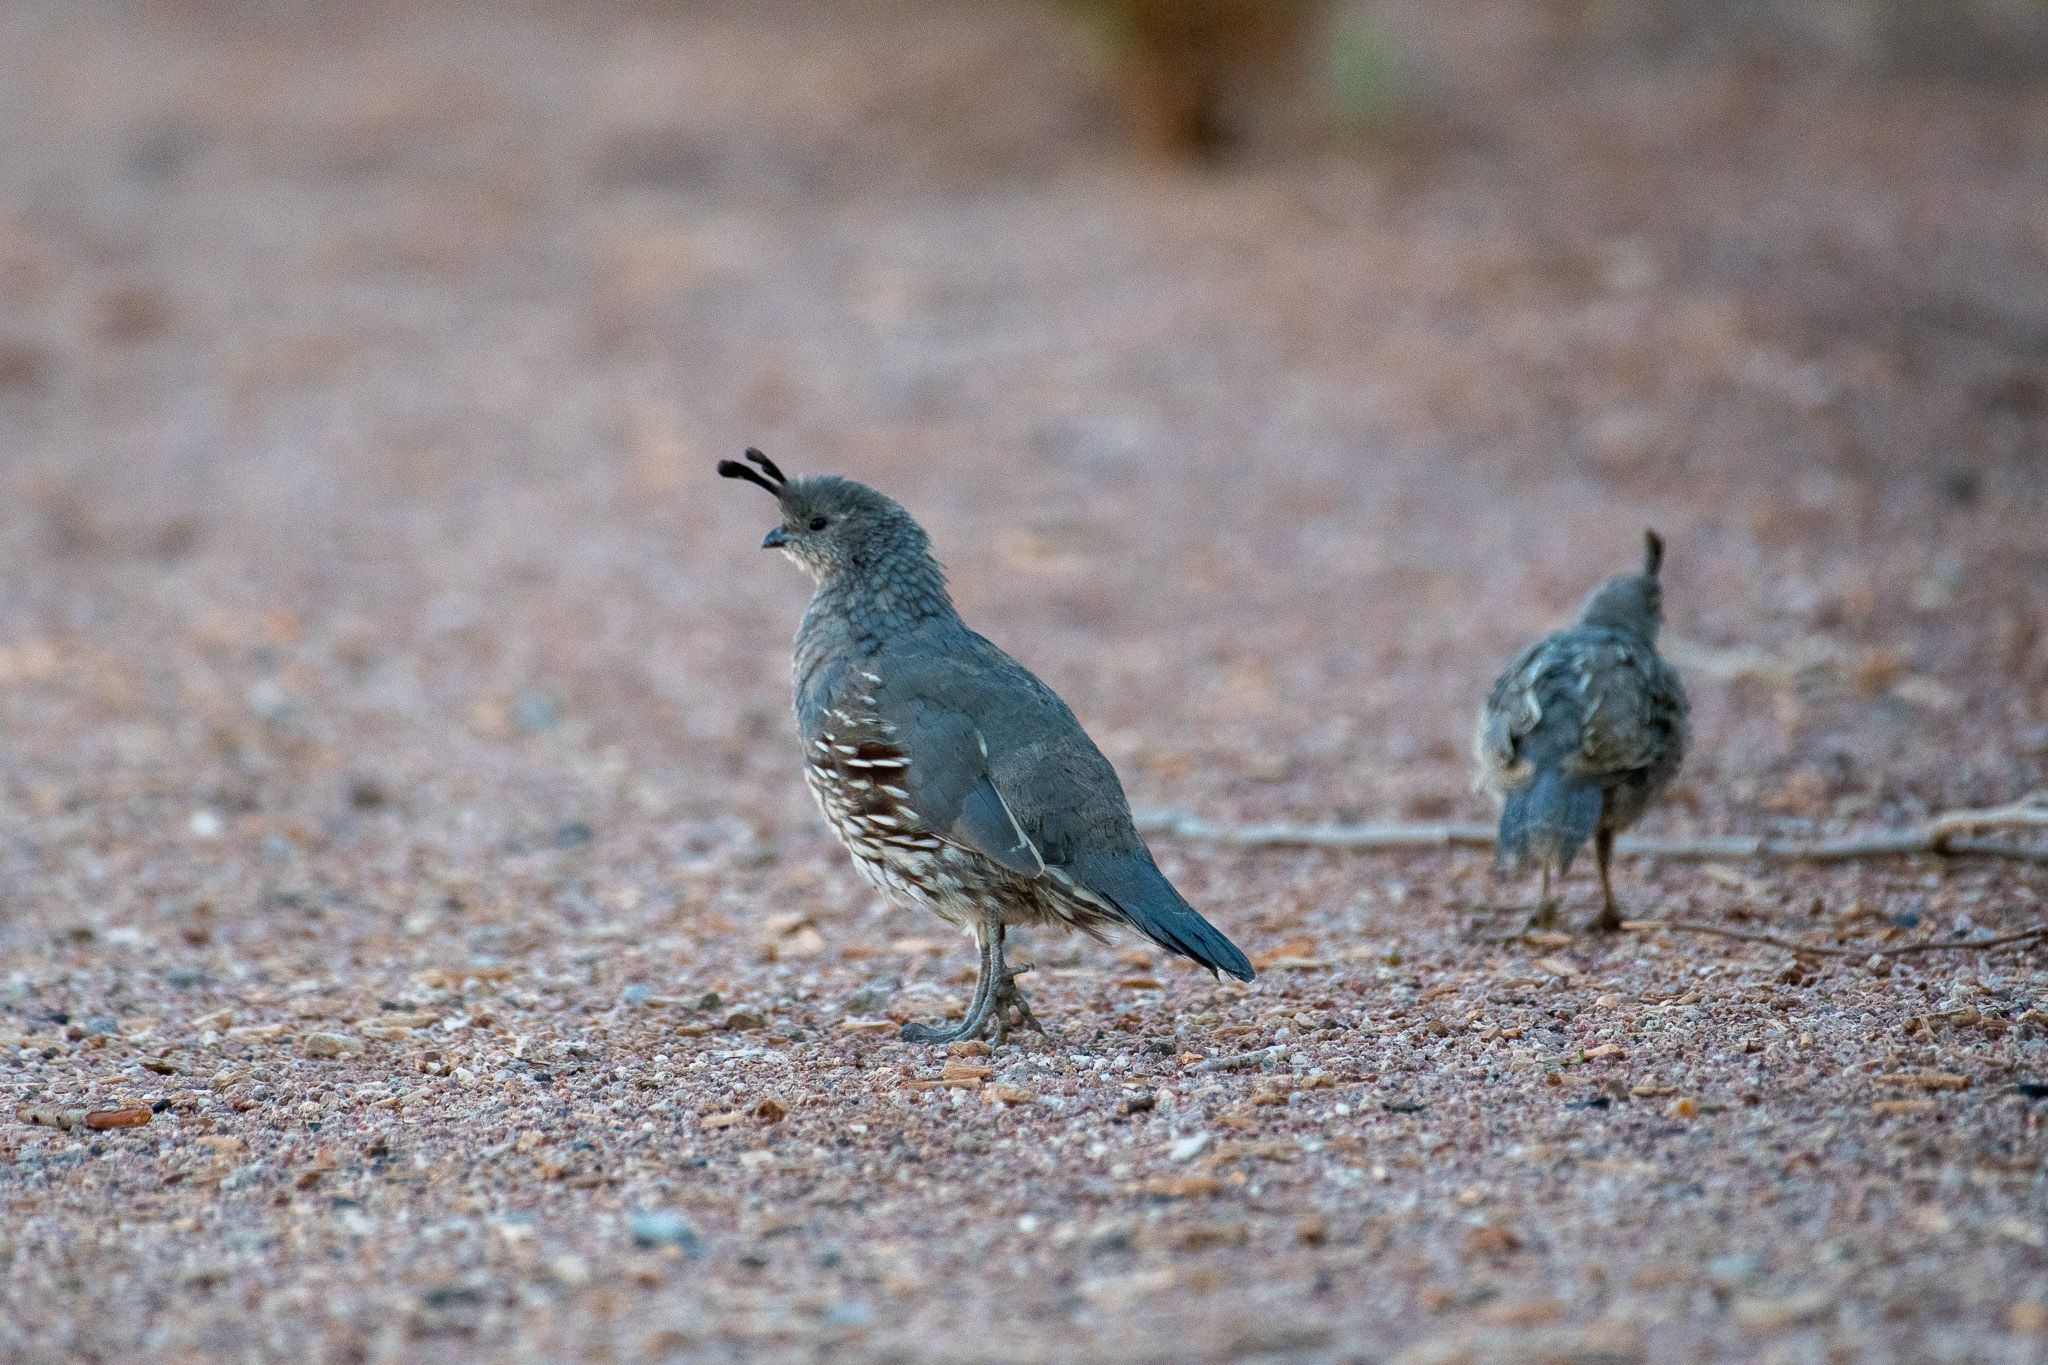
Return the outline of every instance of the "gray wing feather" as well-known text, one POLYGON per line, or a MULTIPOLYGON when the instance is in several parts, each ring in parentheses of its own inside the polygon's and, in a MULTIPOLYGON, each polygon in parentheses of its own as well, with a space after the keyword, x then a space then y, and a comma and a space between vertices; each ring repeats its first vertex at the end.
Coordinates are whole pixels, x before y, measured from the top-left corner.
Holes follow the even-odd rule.
POLYGON ((1603 780, 1643 770, 1660 770, 1673 764, 1684 743, 1685 697, 1674 671, 1648 646, 1602 629, 1578 627, 1550 636, 1524 649, 1500 676, 1483 707, 1474 742, 1483 780, 1498 791, 1529 775, 1522 761, 1560 762, 1569 769, 1603 780))
POLYGON ((984 774, 969 791, 962 803, 958 817, 947 833, 949 838, 965 843, 1012 871, 1033 879, 1043 873, 1044 862, 1036 846, 1024 832, 994 783, 984 774))
POLYGON ((1065 865, 1077 840, 1108 840, 1110 847, 1140 847, 1117 776, 1068 709, 1043 683, 980 637, 964 631, 947 649, 911 649, 876 669, 888 682, 877 689, 877 706, 910 760, 905 775, 912 804, 931 829, 1027 876, 1038 876, 1047 864, 1065 865))
POLYGON ((1580 690, 1585 698, 1580 751, 1573 765, 1596 774, 1619 774, 1658 767, 1669 759, 1674 737, 1674 723, 1682 718, 1683 697, 1668 666, 1652 652, 1627 644, 1604 644, 1593 649, 1579 662, 1580 677, 1587 680, 1580 690))
POLYGON ((1497 679, 1483 706, 1474 739, 1474 753, 1478 762, 1481 784, 1499 791, 1516 782, 1522 740, 1532 733, 1545 714, 1537 694, 1542 668, 1541 653, 1546 642, 1539 641, 1523 649, 1497 679))
POLYGON ((900 779, 925 828, 1025 876, 1048 875, 1081 890, 1154 942, 1213 970, 1250 980, 1255 971, 1239 949, 1186 902, 1160 872, 1136 830, 1118 776, 1068 707, 1040 680, 979 635, 955 626, 934 638, 910 635, 873 663, 875 717, 905 760, 900 779))

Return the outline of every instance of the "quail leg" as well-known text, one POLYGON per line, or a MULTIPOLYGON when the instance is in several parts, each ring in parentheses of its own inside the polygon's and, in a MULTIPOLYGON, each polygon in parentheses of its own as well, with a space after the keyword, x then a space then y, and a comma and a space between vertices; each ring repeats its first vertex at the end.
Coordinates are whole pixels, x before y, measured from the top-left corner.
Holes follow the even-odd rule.
POLYGON ((986 1027, 997 992, 996 984, 1002 972, 1000 950, 1002 927, 995 913, 989 912, 976 934, 980 955, 980 964, 975 991, 966 1014, 959 1024, 951 1027, 910 1023, 903 1026, 899 1035, 905 1041, 921 1043, 947 1043, 978 1037, 986 1027))
POLYGON ((1528 929, 1547 930, 1554 926, 1557 908, 1557 899, 1553 896, 1551 888, 1551 869, 1547 860, 1541 864, 1541 899, 1527 921, 1528 929))
POLYGON ((1018 1027, 1032 1029, 1043 1035, 1046 1031, 1033 1014, 1024 995, 1016 986, 1016 977, 1032 969, 1029 963, 1011 969, 1004 963, 1003 952, 1005 927, 998 924, 995 938, 993 1007, 990 1025, 996 1044, 1006 1042, 1010 1026, 1009 1018, 1012 1008, 1017 1012, 1018 1027))
POLYGON ((1621 930, 1623 921, 1611 889, 1610 864, 1614 836, 1611 830, 1602 827, 1595 834, 1594 846, 1602 897, 1602 909, 1587 925, 1590 932, 1611 932, 1621 930))

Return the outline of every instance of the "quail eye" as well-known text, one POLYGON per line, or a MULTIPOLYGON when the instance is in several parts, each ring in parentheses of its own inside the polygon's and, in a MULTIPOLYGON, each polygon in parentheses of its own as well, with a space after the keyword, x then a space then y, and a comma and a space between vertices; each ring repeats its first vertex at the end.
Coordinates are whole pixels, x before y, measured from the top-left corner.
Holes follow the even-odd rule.
POLYGON ((822 515, 811 517, 807 527, 813 532, 823 530, 829 523, 829 518, 822 515))

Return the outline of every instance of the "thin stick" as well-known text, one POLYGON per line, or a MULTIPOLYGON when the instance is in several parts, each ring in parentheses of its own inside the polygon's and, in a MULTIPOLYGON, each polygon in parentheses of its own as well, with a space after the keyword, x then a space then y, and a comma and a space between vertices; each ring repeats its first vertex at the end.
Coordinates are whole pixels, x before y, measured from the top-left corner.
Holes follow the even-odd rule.
POLYGON ((1623 921, 1624 930, 1657 930, 1708 935, 1728 939, 1766 944, 1804 955, 1850 958, 1887 957, 1939 951, 1976 951, 2039 939, 2048 938, 2048 924, 1986 939, 1946 939, 1883 947, 1845 947, 1817 945, 1768 934, 1736 930, 1696 921, 1648 919, 1623 921))
POLYGON ((1280 1044, 1246 1052, 1203 1060, 1188 1067, 1187 1073, 1200 1073, 1239 1069, 1262 1064, 1267 1061, 1276 1059, 1287 1053, 1292 1044, 1280 1044))
MULTIPOLYGON (((1785 861, 1835 862, 1892 857, 1987 857, 2048 864, 2048 844, 2027 844, 1967 835, 1971 831, 2048 828, 2048 801, 2038 794, 2006 806, 1943 813, 1916 827, 1804 840, 1771 836, 1711 837, 1691 840, 1625 836, 1616 841, 1615 852, 1624 856, 1699 862, 1785 861)), ((1496 838, 1492 827, 1475 823, 1437 822, 1320 825, 1273 822, 1234 826, 1213 823, 1176 810, 1161 810, 1141 816, 1138 827, 1144 832, 1244 848, 1289 847, 1369 851, 1492 849, 1496 838)))

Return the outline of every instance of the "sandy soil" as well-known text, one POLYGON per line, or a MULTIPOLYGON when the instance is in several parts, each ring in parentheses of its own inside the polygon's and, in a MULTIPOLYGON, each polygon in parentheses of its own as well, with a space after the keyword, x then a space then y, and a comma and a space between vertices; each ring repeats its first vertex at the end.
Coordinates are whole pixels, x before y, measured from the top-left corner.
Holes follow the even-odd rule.
MULTIPOLYGON (((1360 858, 1160 845, 1162 864, 1267 971, 1222 986, 1146 950, 1027 940, 1044 1038, 959 1058, 895 1042, 893 1022, 963 1005, 972 957, 932 922, 875 905, 822 828, 796 774, 785 659, 804 584, 757 548, 766 500, 710 473, 742 444, 881 485, 926 519, 970 618, 1058 687, 1118 763, 1137 803, 1223 819, 1484 816, 1463 761, 1470 713, 1506 655, 1664 530, 1673 635, 1694 693, 1698 751, 1656 832, 1824 831, 1882 825, 2048 787, 2048 90, 1678 53, 1558 58, 1487 6, 1446 7, 1459 38, 1416 82, 1411 124, 1355 154, 1298 147, 1208 173, 1130 166, 1046 19, 999 5, 11 3, 0 14, 0 613, 0 1355, 28 1360, 2038 1360, 2048 1351, 2048 964, 2039 948, 1869 964, 1706 940, 1503 942, 1529 892, 1467 855, 1360 858), (150 1106, 145 1127, 72 1133, 14 1113, 150 1106), (1271 1046, 1253 1068, 1202 1072, 1198 1061, 1271 1046)), ((1819 871, 1628 865, 1630 907, 1860 945, 2019 928, 2048 914, 2042 867, 1877 863, 1819 871)))

